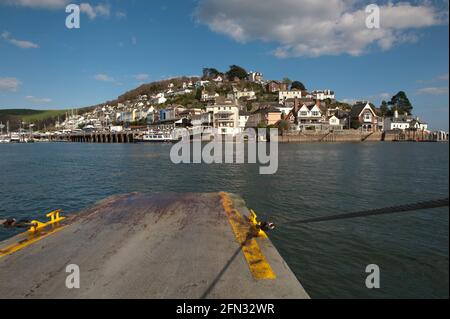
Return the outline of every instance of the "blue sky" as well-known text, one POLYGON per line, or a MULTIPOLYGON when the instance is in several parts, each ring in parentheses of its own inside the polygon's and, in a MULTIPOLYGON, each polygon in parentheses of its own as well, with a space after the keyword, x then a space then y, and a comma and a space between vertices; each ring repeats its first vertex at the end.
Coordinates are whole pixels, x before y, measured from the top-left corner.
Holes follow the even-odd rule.
POLYGON ((238 64, 248 69, 261 71, 266 79, 281 79, 285 77, 301 81, 310 89, 334 89, 339 100, 350 101, 367 98, 377 104, 402 89, 407 93, 414 106, 415 114, 428 121, 433 128, 448 130, 449 122, 448 60, 449 54, 448 1, 417 1, 390 4, 384 1, 373 2, 380 6, 381 28, 377 30, 365 29, 361 23, 367 1, 341 0, 314 1, 300 0, 265 1, 261 0, 185 0, 155 1, 135 0, 127 1, 111 0, 82 2, 81 29, 68 30, 65 26, 67 0, 0 0, 0 108, 23 108, 52 109, 88 106, 110 100, 144 82, 182 75, 200 75, 203 67, 215 67, 224 71, 232 64, 238 64))

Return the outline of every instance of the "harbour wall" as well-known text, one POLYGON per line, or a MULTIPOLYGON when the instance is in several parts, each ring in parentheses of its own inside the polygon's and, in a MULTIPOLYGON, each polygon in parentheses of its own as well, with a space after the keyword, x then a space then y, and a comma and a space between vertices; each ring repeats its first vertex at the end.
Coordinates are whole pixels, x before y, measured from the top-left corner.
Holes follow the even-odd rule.
MULTIPOLYGON (((346 130, 342 131, 318 132, 310 131, 291 133, 280 135, 277 140, 281 143, 310 143, 323 142, 327 143, 338 142, 360 142, 403 141, 434 141, 433 136, 424 132, 409 132, 407 133, 395 131, 378 132, 368 132, 357 130, 346 130)), ((56 142, 94 143, 134 143, 140 140, 142 133, 134 132, 123 132, 119 133, 102 133, 80 134, 71 134, 53 137, 49 140, 56 142)))
MULTIPOLYGON (((291 134, 279 136, 279 142, 283 143, 287 143, 330 142, 370 142, 393 141, 402 140, 402 137, 397 132, 374 132, 352 131, 347 131, 319 132, 303 132, 296 134, 291 134)), ((425 140, 429 137, 425 136, 422 138, 418 138, 412 139, 407 137, 403 140, 425 140)))

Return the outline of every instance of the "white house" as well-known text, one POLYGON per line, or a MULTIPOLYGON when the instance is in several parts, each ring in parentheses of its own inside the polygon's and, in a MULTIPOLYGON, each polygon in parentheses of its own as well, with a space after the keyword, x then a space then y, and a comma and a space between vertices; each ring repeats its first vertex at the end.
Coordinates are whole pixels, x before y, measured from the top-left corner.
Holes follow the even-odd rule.
POLYGON ((208 106, 206 110, 207 112, 211 112, 213 115, 213 127, 218 129, 220 134, 227 135, 234 135, 240 132, 239 125, 239 109, 236 105, 230 104, 225 104, 223 105, 216 105, 208 106))
POLYGON ((321 122, 323 115, 321 110, 316 103, 316 105, 307 106, 304 103, 298 112, 297 115, 300 124, 301 123, 305 123, 310 124, 317 123, 321 122))
POLYGON ((162 104, 166 102, 167 102, 167 98, 165 98, 165 94, 163 93, 159 93, 153 97, 153 102, 157 104, 162 104))
POLYGON ((329 125, 332 126, 336 126, 340 125, 340 120, 334 115, 330 117, 329 120, 329 125))
POLYGON ((285 102, 285 100, 299 98, 299 99, 303 97, 303 92, 299 90, 293 90, 291 91, 279 91, 279 103, 281 104, 285 102))
POLYGON ((308 94, 307 97, 313 98, 313 99, 322 101, 328 99, 335 100, 335 95, 334 91, 328 90, 315 90, 310 93, 312 94, 308 94))
POLYGON ((217 93, 210 93, 205 90, 202 91, 201 100, 202 102, 213 101, 218 97, 219 97, 219 94, 217 93))
POLYGON ((247 91, 245 88, 244 91, 239 91, 235 92, 235 98, 238 99, 243 98, 252 99, 256 98, 256 93, 253 91, 247 91))
POLYGON ((415 118, 411 116, 405 115, 399 116, 398 111, 395 111, 394 116, 395 117, 385 119, 385 121, 384 125, 386 130, 399 130, 414 129, 422 131, 424 131, 428 130, 428 124, 424 122, 422 122, 419 118, 415 118))

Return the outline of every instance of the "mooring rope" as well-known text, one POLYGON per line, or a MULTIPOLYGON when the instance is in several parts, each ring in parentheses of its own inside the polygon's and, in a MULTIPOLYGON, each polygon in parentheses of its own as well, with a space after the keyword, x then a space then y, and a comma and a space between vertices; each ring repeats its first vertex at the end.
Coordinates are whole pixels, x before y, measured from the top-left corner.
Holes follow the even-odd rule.
POLYGON ((33 226, 29 220, 21 220, 17 221, 16 219, 12 218, 8 219, 0 219, 0 227, 9 228, 27 228, 33 226))
POLYGON ((332 215, 325 216, 291 221, 286 222, 276 226, 298 224, 303 224, 319 222, 326 221, 346 219, 359 218, 369 216, 389 214, 409 212, 426 209, 432 209, 449 206, 449 198, 443 198, 439 199, 408 204, 388 207, 377 209, 367 210, 349 213, 332 215))

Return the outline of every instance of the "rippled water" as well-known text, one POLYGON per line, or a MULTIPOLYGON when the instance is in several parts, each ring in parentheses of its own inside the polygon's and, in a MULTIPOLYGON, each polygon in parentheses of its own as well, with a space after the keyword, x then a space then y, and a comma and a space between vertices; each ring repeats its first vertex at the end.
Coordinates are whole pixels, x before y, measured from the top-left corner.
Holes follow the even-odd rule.
MULTIPOLYGON (((202 164, 174 165, 169 160, 170 145, 96 144, 20 144, 0 145, 0 217, 42 217, 43 213, 56 208, 61 208, 72 213, 110 195, 135 191, 148 192, 203 192, 226 191, 240 194, 262 217, 284 224, 271 234, 272 241, 313 298, 449 298, 448 208, 410 214, 381 216, 304 225, 289 225, 288 221, 315 216, 374 208, 449 196, 449 144, 403 143, 347 144, 288 144, 280 145, 280 161, 278 173, 273 176, 259 175, 257 165, 206 165, 202 164), (370 290, 365 287, 365 266, 376 263, 381 269, 381 290, 370 290)), ((0 230, 0 239, 13 235, 12 231, 0 230)))

